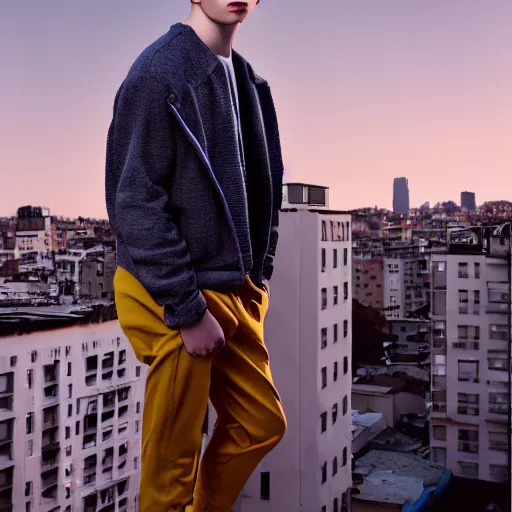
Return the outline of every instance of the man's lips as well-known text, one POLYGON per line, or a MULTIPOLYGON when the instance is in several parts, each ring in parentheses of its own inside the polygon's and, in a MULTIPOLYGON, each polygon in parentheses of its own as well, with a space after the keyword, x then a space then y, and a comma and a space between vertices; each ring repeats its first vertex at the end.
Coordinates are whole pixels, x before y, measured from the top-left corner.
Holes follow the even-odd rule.
POLYGON ((239 8, 247 8, 248 6, 247 2, 237 1, 233 2, 228 3, 228 7, 239 8))

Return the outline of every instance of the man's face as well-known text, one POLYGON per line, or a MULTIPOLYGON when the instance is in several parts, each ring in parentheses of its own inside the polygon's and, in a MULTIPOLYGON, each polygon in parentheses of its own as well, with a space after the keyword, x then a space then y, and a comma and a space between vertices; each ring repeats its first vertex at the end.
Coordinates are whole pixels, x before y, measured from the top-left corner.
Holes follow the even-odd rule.
POLYGON ((201 0, 200 6, 206 15, 215 22, 221 24, 229 25, 242 22, 252 11, 260 1, 258 0, 232 1, 233 0, 201 0))

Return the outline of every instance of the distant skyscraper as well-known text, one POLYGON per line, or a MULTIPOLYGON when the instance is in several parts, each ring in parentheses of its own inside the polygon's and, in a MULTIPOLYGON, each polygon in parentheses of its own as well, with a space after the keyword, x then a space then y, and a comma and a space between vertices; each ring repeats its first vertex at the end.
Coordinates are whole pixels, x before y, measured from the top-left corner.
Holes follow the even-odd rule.
POLYGON ((472 211, 476 210, 476 203, 475 194, 476 193, 472 192, 465 191, 461 193, 461 206, 463 209, 467 209, 468 211, 472 211))
POLYGON ((398 215, 402 214, 408 217, 409 211, 409 196, 408 181, 406 177, 394 178, 393 191, 393 212, 398 215))

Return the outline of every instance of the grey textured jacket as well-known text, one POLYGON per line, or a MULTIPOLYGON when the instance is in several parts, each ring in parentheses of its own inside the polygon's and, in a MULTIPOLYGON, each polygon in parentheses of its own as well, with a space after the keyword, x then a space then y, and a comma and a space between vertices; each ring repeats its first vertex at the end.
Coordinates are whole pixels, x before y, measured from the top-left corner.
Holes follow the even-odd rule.
POLYGON ((108 131, 106 161, 106 201, 109 218, 116 237, 117 263, 135 276, 164 310, 165 323, 173 329, 194 323, 204 314, 207 305, 199 289, 227 289, 241 285, 247 273, 257 285, 271 277, 277 241, 278 212, 281 206, 283 166, 276 114, 268 83, 256 75, 244 58, 233 50, 233 59, 238 85, 246 170, 246 187, 240 166, 226 74, 221 62, 188 25, 177 23, 165 34, 145 49, 134 62, 115 96, 112 122, 108 131), (249 251, 251 268, 243 267, 249 251))

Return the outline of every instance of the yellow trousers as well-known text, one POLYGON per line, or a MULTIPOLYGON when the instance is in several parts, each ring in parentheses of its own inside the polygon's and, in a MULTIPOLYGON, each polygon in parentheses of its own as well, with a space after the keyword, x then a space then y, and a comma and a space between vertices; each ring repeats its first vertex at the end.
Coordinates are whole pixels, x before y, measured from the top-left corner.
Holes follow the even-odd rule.
POLYGON ((241 288, 228 292, 202 290, 209 309, 224 330, 226 346, 213 357, 191 357, 185 348, 179 331, 168 328, 164 322, 163 307, 157 305, 139 281, 125 269, 118 267, 114 279, 115 298, 119 322, 140 361, 149 365, 146 384, 142 431, 140 512, 229 512, 240 491, 262 458, 280 441, 286 430, 286 419, 270 372, 268 352, 263 341, 263 322, 268 306, 268 296, 247 278, 241 288), (212 436, 203 456, 199 459, 202 440, 202 429, 209 398, 216 410, 218 418, 212 436))

